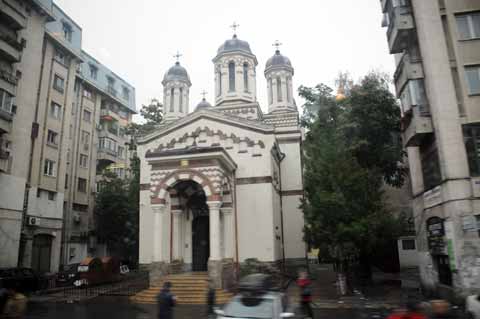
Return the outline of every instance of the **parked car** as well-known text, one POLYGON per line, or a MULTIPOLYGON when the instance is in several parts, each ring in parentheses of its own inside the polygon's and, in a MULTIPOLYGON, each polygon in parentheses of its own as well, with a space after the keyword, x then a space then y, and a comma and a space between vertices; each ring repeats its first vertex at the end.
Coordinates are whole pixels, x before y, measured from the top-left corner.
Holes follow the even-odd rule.
POLYGON ((480 295, 471 295, 466 298, 465 311, 466 309, 467 314, 467 318, 476 319, 480 319, 480 295))
POLYGON ((3 287, 14 287, 23 293, 36 291, 46 288, 48 283, 45 277, 35 273, 32 269, 28 268, 22 268, 19 267, 15 268, 0 268, 0 281, 3 287))
POLYGON ((75 281, 79 279, 78 266, 81 264, 77 263, 73 263, 75 264, 64 265, 63 268, 57 275, 56 282, 57 280, 57 285, 72 285, 75 281))
POLYGON ((102 259, 98 258, 87 257, 79 264, 78 269, 79 274, 78 279, 73 282, 75 286, 91 285, 95 285, 99 284, 112 282, 120 280, 120 263, 118 259, 114 257, 103 257, 102 259))
POLYGON ((271 318, 275 319, 286 318, 290 318, 295 316, 293 312, 287 312, 288 306, 286 295, 278 291, 272 290, 272 282, 270 276, 262 274, 255 274, 244 277, 239 283, 239 293, 228 303, 221 309, 216 309, 217 319, 230 318, 240 318, 267 319, 271 318))

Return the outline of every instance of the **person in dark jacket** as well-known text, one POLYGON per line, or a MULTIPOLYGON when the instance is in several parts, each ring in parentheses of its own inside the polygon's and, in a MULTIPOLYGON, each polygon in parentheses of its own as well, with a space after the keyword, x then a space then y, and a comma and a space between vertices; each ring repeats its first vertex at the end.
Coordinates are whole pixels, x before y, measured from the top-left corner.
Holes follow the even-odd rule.
POLYGON ((207 304, 207 317, 209 318, 214 316, 214 309, 216 302, 216 298, 214 285, 212 280, 210 278, 208 281, 207 304))
POLYGON ((162 289, 157 298, 158 308, 158 319, 173 319, 173 308, 175 305, 175 296, 170 292, 171 286, 172 286, 170 282, 165 282, 162 289))

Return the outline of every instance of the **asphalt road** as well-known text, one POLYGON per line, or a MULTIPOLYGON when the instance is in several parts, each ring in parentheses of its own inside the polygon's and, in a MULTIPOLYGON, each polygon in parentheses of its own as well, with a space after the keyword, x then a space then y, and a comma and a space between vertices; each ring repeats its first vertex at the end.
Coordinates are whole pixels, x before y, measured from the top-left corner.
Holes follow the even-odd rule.
MULTIPOLYGON (((26 317, 28 319, 87 319, 143 319, 156 318, 156 305, 141 305, 131 304, 124 298, 109 298, 98 298, 87 303, 80 304, 76 303, 72 304, 60 303, 30 303, 26 317)), ((363 311, 352 309, 314 309, 314 315, 315 319, 325 319, 329 318, 340 319, 366 319, 370 317, 363 311)), ((201 318, 206 318, 205 313, 205 307, 201 306, 180 306, 175 308, 174 319, 201 318)))

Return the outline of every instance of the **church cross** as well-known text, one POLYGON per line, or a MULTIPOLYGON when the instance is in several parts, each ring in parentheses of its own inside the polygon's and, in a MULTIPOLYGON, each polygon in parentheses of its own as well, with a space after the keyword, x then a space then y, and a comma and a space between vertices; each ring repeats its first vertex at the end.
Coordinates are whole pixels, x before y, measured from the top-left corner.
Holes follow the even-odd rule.
POLYGON ((207 92, 206 92, 204 89, 201 93, 202 97, 203 95, 203 100, 205 100, 206 93, 207 94, 209 93, 207 92))
POLYGON ((235 22, 229 27, 233 29, 234 34, 235 36, 236 32, 237 29, 240 25, 235 22))
POLYGON ((275 49, 278 51, 279 51, 279 47, 283 44, 281 43, 277 40, 271 45, 277 48, 275 49))
POLYGON ((181 55, 177 49, 177 53, 174 55, 172 56, 177 59, 175 60, 178 62, 179 62, 179 58, 183 55, 182 54, 181 55))

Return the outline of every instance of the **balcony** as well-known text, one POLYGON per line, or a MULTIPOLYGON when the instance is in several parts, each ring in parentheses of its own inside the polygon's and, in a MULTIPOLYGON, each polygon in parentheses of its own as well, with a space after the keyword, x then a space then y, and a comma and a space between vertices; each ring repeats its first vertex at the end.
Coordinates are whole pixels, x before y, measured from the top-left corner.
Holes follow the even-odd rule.
POLYGON ((25 14, 25 9, 15 1, 9 0, 0 1, 0 18, 4 21, 6 25, 13 29, 17 31, 26 27, 27 20, 25 14))
POLYGON ((117 91, 113 86, 109 85, 107 87, 107 92, 112 95, 112 96, 117 97, 118 92, 117 91))
POLYGON ((396 92, 399 97, 401 92, 408 81, 409 80, 419 79, 424 78, 424 75, 422 63, 420 59, 412 59, 408 54, 404 54, 401 59, 394 74, 394 81, 396 88, 397 92, 396 92))
POLYGON ((16 63, 20 61, 22 52, 24 46, 23 43, 19 42, 14 38, 6 34, 0 33, 0 56, 4 57, 5 59, 11 63, 16 63))
POLYGON ((390 19, 387 32, 387 36, 390 52, 391 54, 400 53, 408 46, 413 37, 415 28, 413 15, 410 7, 404 6, 400 6, 392 9, 389 15, 390 19))
POLYGON ((422 138, 429 134, 433 133, 433 129, 432 122, 431 118, 428 112, 423 108, 416 106, 412 106, 411 111, 405 115, 402 119, 403 133, 403 142, 405 147, 414 146, 419 146, 422 138))
POLYGON ((117 152, 110 149, 104 148, 99 148, 97 152, 97 160, 101 161, 102 160, 114 163, 118 161, 118 156, 117 152))

